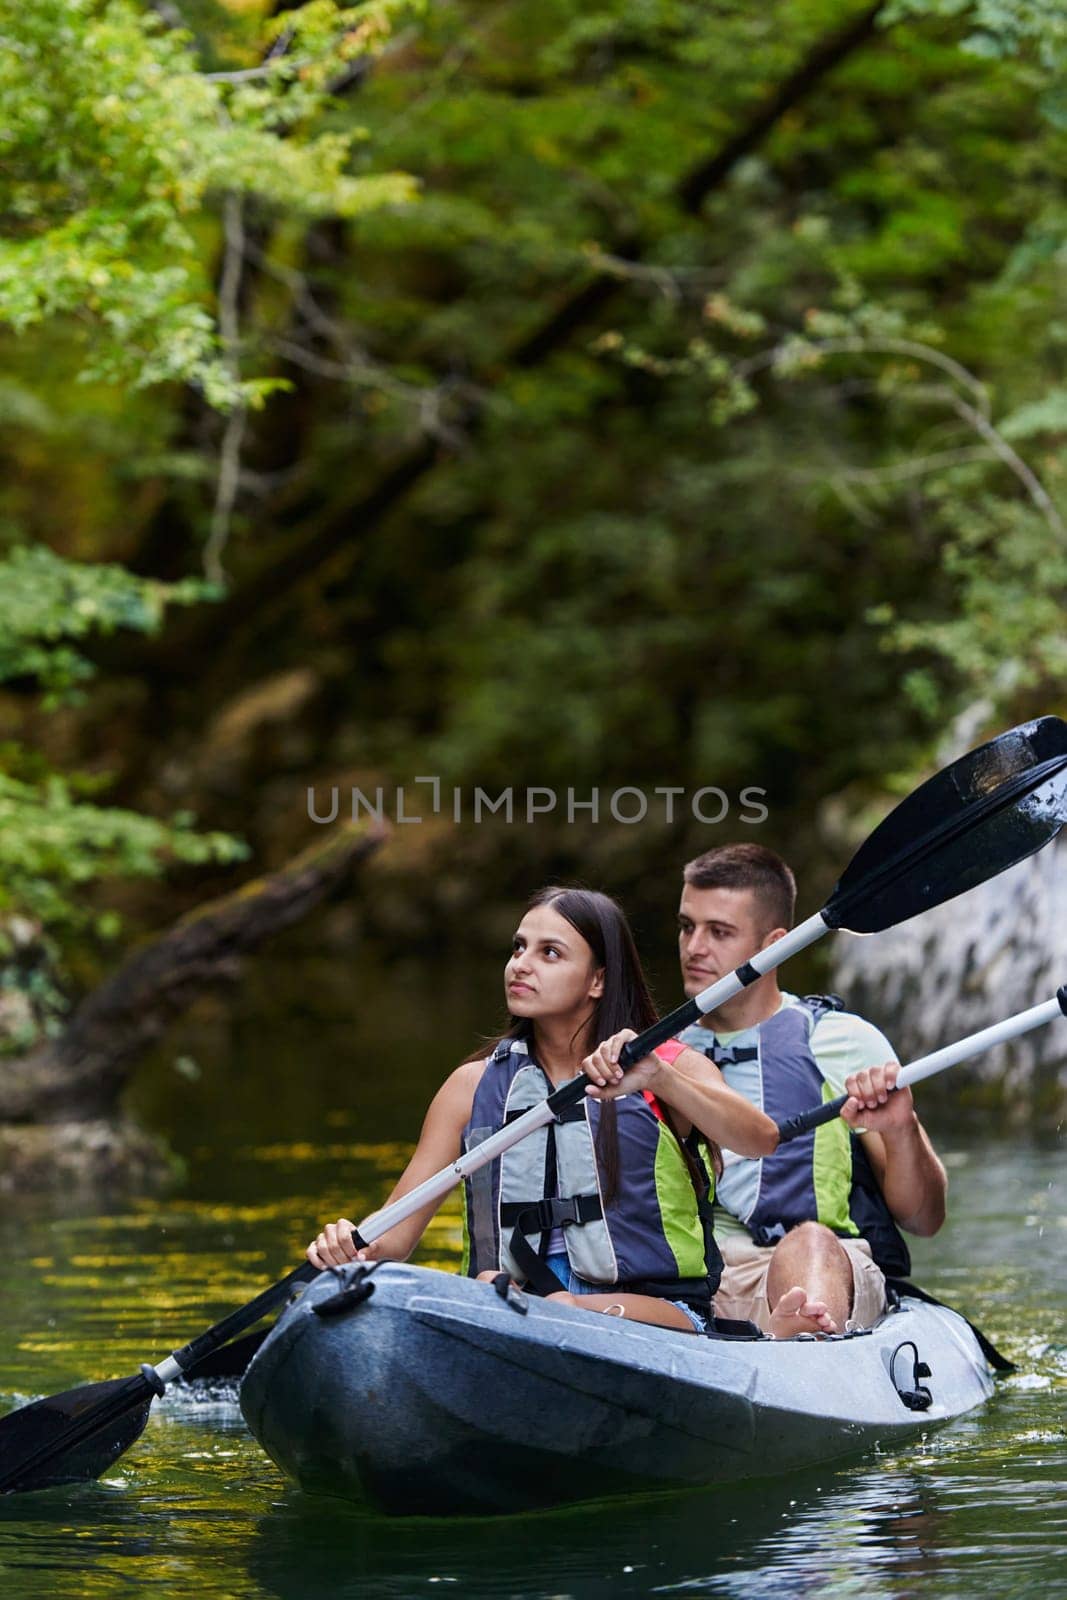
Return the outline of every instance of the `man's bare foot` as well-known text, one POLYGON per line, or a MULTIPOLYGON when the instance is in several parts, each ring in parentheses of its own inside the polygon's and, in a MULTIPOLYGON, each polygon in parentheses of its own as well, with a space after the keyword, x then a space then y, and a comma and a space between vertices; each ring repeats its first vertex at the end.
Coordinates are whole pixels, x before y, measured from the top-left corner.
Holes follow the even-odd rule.
POLYGON ((788 1339, 805 1332, 833 1334, 839 1331, 824 1302, 809 1298, 806 1290, 800 1286, 795 1286, 781 1295, 771 1315, 769 1332, 777 1339, 788 1339))

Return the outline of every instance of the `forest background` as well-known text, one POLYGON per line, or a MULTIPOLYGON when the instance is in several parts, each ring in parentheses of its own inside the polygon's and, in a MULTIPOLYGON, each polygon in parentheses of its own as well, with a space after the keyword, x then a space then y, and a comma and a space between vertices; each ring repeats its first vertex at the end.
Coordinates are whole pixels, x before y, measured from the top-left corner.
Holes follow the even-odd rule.
POLYGON ((342 906, 309 937, 409 956, 449 942, 495 950, 520 900, 547 878, 578 878, 618 892, 643 926, 660 928, 678 864, 696 850, 746 833, 736 798, 747 785, 766 789, 767 822, 746 831, 795 860, 810 910, 869 823, 936 761, 1027 715, 1065 711, 1065 463, 1067 16, 1050 0, 801 0, 757 6, 645 0, 275 6, 261 1, 0 0, 0 451, 0 896, 4 1027, 11 1060, 63 1035, 74 1003, 141 940, 322 838, 308 800, 394 790, 432 773, 450 792, 551 786, 561 803, 532 826, 500 816, 396 826, 342 906), (639 827, 604 815, 615 789, 715 785, 732 801, 717 827, 654 804, 639 827), (565 818, 566 791, 601 794, 601 820, 565 818))

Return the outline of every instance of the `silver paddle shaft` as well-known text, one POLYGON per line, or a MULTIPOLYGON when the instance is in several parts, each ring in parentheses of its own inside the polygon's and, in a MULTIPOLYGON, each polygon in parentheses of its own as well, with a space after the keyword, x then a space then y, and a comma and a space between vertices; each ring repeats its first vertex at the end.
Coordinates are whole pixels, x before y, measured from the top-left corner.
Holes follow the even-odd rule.
POLYGON ((439 1201, 459 1183, 507 1151, 529 1134, 554 1121, 555 1112, 546 1099, 502 1129, 460 1156, 457 1160, 359 1224, 358 1232, 369 1245, 399 1223, 406 1220, 429 1204, 439 1201))
POLYGON ((695 997, 694 1003, 701 1013, 706 1015, 731 999, 761 977, 774 970, 792 956, 807 948, 831 929, 821 911, 814 914, 767 948, 760 951, 741 967, 717 981, 695 997))
MULTIPOLYGON (((359 1223, 357 1232, 368 1245, 428 1205, 439 1202, 461 1181, 491 1162, 538 1128, 554 1121, 555 1109, 546 1101, 540 1103, 407 1193, 359 1223)), ((155 1366, 155 1373, 165 1386, 182 1376, 182 1368, 171 1355, 155 1366)))
MULTIPOLYGON (((509 1150, 529 1134, 554 1121, 554 1110, 545 1100, 461 1156, 455 1162, 359 1223, 358 1232, 369 1245, 395 1226, 447 1195, 456 1185, 509 1150)), ((1049 1021, 1061 1011, 1055 999, 995 1025, 912 1063, 901 1072, 898 1082, 902 1085, 926 1078, 956 1062, 1049 1021)), ((827 930, 820 916, 801 926, 810 929, 804 943, 810 943, 820 935, 810 927, 817 921, 822 932, 827 930)), ((791 933, 770 949, 777 951, 794 937, 791 933)), ((796 945, 778 958, 785 959, 803 945, 796 945)))
MULTIPOLYGON (((906 1087, 930 1077, 958 1063, 1046 1024, 1067 1013, 1067 986, 1063 986, 1054 998, 1021 1012, 918 1059, 901 1069, 896 1081, 896 1088, 906 1087)), ((849 1096, 841 1096, 797 1114, 778 1123, 779 1143, 785 1143, 836 1119, 849 1096)))
POLYGON ((926 1079, 963 1060, 981 1053, 1052 1021, 1064 1014, 1064 1007, 1057 997, 1015 1015, 920 1058, 903 1068, 897 1077, 897 1087, 908 1086, 926 1079))

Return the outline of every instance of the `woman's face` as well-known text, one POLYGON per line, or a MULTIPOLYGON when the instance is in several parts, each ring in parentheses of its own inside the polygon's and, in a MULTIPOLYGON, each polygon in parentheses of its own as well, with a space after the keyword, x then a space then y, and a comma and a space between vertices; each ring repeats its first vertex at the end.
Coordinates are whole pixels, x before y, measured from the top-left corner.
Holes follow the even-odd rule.
POLYGON ((603 970, 596 967, 591 947, 570 923, 550 906, 540 906, 526 912, 514 936, 512 953, 505 969, 506 1002, 512 1015, 533 1021, 584 1015, 603 991, 603 970))

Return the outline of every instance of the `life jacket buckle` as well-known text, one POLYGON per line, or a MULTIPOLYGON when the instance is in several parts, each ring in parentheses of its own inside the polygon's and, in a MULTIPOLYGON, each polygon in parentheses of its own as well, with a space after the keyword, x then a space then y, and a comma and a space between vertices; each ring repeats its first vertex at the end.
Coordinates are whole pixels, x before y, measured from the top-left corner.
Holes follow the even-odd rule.
POLYGON ((762 1247, 770 1247, 774 1245, 785 1237, 787 1230, 783 1223, 779 1222, 773 1225, 763 1225, 751 1230, 751 1237, 756 1244, 762 1247))

